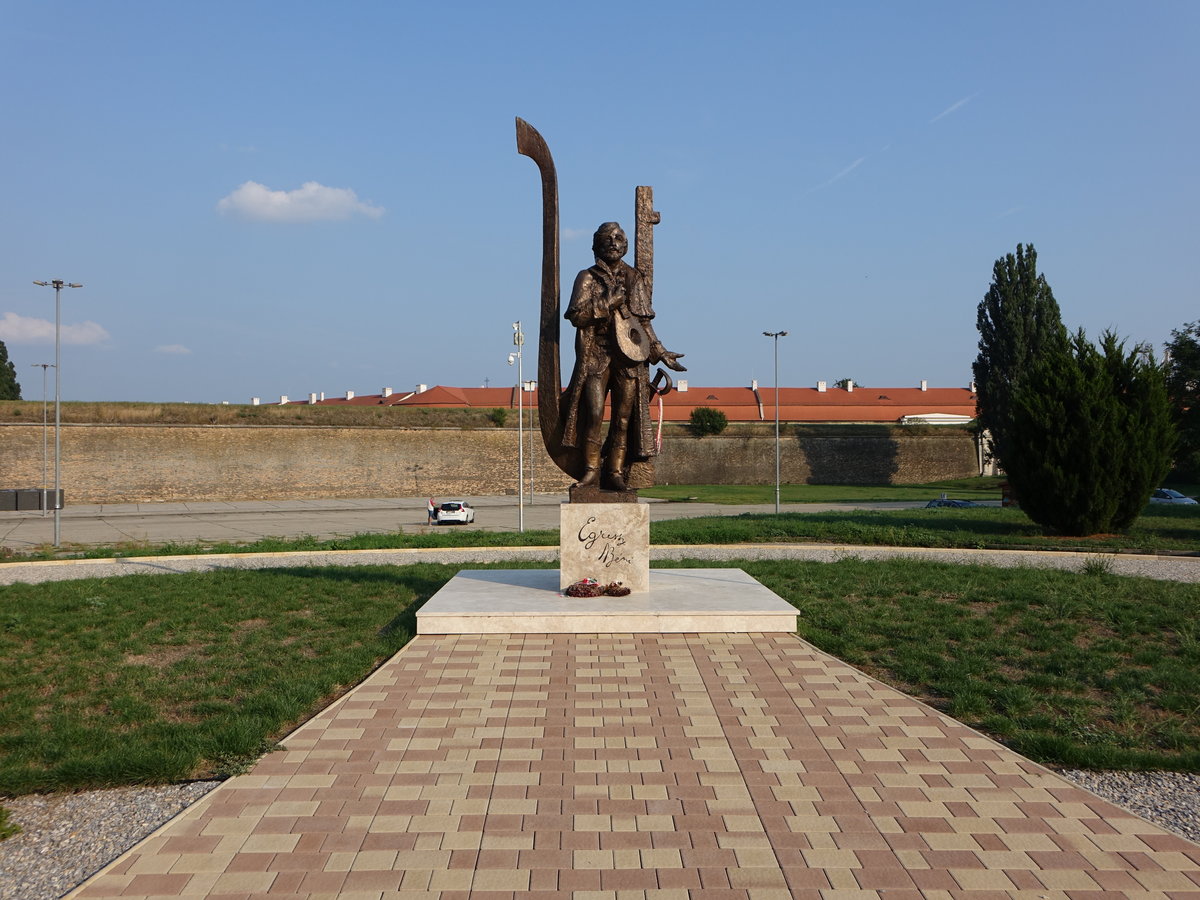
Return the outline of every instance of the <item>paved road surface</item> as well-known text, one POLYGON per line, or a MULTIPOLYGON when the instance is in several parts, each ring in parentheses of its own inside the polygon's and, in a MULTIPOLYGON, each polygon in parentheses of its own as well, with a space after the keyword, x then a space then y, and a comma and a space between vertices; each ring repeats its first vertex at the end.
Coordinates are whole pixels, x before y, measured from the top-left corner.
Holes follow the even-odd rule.
MULTIPOLYGON (((225 502, 139 503, 67 506, 61 513, 61 540, 63 547, 133 543, 249 542, 264 537, 312 537, 328 539, 363 533, 426 532, 426 497, 395 498, 225 502)), ((0 512, 0 546, 19 551, 50 545, 53 540, 53 515, 39 512, 0 512)), ((476 527, 492 531, 517 532, 520 512, 515 496, 466 497, 477 509, 476 527)), ((652 520, 773 511, 774 505, 725 505, 705 503, 681 503, 650 500, 652 520)), ((558 529, 560 504, 566 501, 566 495, 537 495, 533 503, 524 502, 524 524, 527 529, 558 529)), ((924 502, 885 502, 856 504, 784 504, 783 510, 815 512, 853 508, 895 509, 920 507, 924 502)))

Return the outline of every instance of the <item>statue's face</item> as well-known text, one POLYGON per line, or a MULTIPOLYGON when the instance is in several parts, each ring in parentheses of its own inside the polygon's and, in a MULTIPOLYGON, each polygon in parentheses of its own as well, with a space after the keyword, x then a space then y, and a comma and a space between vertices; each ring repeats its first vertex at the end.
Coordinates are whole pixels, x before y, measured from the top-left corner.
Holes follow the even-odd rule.
POLYGON ((628 250, 628 241, 623 231, 619 227, 598 231, 594 239, 593 249, 597 257, 610 264, 617 262, 625 256, 628 250))

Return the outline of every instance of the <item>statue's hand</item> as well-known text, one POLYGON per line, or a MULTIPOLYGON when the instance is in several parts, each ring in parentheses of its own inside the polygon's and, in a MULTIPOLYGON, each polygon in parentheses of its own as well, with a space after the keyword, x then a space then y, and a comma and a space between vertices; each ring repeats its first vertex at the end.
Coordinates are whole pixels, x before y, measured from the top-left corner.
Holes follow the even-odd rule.
POLYGON ((674 353, 664 350, 660 356, 660 362, 664 364, 671 369, 677 371, 682 372, 687 371, 686 367, 677 361, 686 354, 678 353, 674 353))

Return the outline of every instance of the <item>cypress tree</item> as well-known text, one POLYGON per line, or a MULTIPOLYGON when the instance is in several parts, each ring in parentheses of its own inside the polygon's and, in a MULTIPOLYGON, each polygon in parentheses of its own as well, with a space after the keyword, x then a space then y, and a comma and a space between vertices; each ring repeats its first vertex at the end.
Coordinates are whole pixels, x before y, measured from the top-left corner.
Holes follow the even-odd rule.
POLYGON ((977 358, 973 365, 977 399, 977 421, 980 428, 990 433, 993 455, 1006 471, 1010 469, 1007 457, 1011 449, 1010 426, 1012 399, 1035 360, 1066 349, 1068 339, 1057 302, 1045 277, 1037 272, 1037 255, 1034 246, 1018 244, 1015 252, 995 261, 992 284, 977 308, 977 325, 980 335, 977 358))
POLYGON ((1148 358, 1147 348, 1138 345, 1130 353, 1114 333, 1105 331, 1097 348, 1080 331, 1065 346, 1051 348, 1030 364, 1010 402, 1006 470, 1027 515, 1050 532, 1078 536, 1127 530, 1144 508, 1150 493, 1167 470, 1175 441, 1163 371, 1148 358))
POLYGON ((14 364, 9 360, 7 349, 4 342, 0 339, 0 400, 21 400, 21 387, 17 380, 14 364))

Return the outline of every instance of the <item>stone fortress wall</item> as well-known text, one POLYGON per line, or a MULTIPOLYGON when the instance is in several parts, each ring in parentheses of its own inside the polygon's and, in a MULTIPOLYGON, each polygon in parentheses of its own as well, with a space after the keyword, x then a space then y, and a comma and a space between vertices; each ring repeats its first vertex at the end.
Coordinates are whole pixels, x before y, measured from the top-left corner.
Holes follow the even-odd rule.
MULTIPOLYGON (((516 493, 517 429, 388 428, 300 426, 71 425, 62 426, 62 483, 66 504, 170 501, 359 498, 399 496, 471 496, 516 493)), ((841 428, 827 435, 785 426, 781 440, 781 477, 783 482, 850 483, 917 483, 978 473, 976 451, 970 432, 955 428, 906 433, 901 429, 867 425, 841 428)), ((774 434, 724 434, 698 438, 682 427, 667 430, 658 464, 657 483, 775 483, 774 434)), ((39 424, 0 424, 0 488, 37 488, 42 484, 43 432, 39 424)), ((565 491, 570 482, 545 456, 538 434, 525 430, 526 459, 535 459, 534 480, 537 493, 565 491)), ((53 482, 53 437, 50 433, 50 478, 53 482)))

